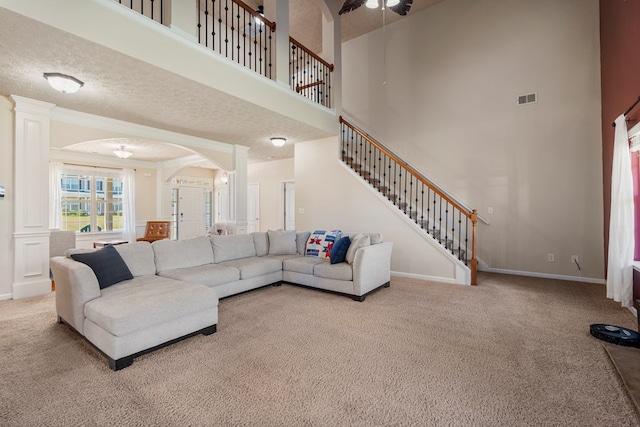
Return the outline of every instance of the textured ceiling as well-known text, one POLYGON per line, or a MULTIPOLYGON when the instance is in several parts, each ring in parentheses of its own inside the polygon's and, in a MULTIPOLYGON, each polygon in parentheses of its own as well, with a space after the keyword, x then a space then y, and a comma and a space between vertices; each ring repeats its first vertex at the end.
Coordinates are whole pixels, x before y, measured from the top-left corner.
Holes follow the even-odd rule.
MULTIPOLYGON (((258 162, 292 157, 294 143, 327 137, 325 132, 154 66, 0 7, 0 95, 17 95, 52 103, 60 107, 232 144, 249 146, 249 162, 258 162), (73 75, 86 82, 79 92, 72 95, 59 93, 50 88, 42 76, 42 72, 62 72, 73 75), (289 142, 284 147, 274 148, 268 139, 274 135, 285 136, 289 142)), ((313 51, 321 52, 322 19, 317 0, 290 0, 290 34, 313 51)), ((160 161, 192 154, 186 150, 147 140, 117 141, 134 152, 131 160, 160 161)), ((343 16, 343 40, 348 40, 380 27, 382 23, 382 13, 364 7, 343 16)), ((67 148, 74 151, 112 155, 114 140, 87 141, 67 148)), ((415 0, 411 14, 443 0, 415 0)), ((395 13, 387 13, 386 22, 401 19, 395 13)), ((256 8, 262 0, 244 0, 247 4, 256 8)))

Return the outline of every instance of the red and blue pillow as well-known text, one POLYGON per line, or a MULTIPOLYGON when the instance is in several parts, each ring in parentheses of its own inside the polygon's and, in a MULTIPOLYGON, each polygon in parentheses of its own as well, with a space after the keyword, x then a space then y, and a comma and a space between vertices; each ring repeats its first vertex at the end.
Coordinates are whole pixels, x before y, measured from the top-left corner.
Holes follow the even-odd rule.
POLYGON ((332 230, 328 231, 324 230, 315 230, 310 236, 307 241, 305 255, 322 258, 330 258, 332 249, 334 245, 338 240, 342 230, 332 230))

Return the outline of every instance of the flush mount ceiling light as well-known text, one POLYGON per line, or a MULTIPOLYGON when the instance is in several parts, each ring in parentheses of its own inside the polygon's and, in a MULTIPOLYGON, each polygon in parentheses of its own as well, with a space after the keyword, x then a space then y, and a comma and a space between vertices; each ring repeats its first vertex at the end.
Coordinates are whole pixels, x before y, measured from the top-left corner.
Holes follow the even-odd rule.
MULTIPOLYGON (((339 12, 340 15, 355 10, 364 4, 367 8, 376 9, 379 7, 380 3, 378 0, 345 0, 342 7, 339 12)), ((383 5, 381 9, 385 9, 385 5, 392 11, 401 15, 407 15, 412 5, 413 0, 386 0, 386 2, 382 0, 383 5)))
POLYGON ((272 137, 271 140, 272 144, 277 147, 281 147, 286 144, 286 139, 282 137, 272 137))
POLYGON ((84 84, 84 83, 75 77, 59 73, 43 73, 44 78, 46 79, 51 87, 63 93, 74 93, 78 91, 84 84))
POLYGON ((125 146, 123 145, 121 145, 119 149, 115 150, 113 153, 118 157, 122 159, 125 159, 131 156, 133 153, 125 150, 125 146))

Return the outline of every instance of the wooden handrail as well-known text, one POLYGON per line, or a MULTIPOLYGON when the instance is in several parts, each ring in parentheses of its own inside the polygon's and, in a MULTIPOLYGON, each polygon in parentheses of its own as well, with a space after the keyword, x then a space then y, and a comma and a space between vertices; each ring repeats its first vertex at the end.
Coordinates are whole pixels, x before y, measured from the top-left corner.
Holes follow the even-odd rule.
POLYGON ((341 116, 340 115, 339 120, 341 124, 345 124, 353 130, 360 136, 391 159, 403 167, 421 182, 467 217, 472 222, 471 251, 471 258, 469 267, 471 272, 471 277, 470 279, 471 285, 477 285, 477 266, 478 266, 476 241, 477 239, 477 230, 478 214, 476 209, 471 210, 462 206, 432 183, 419 172, 393 153, 383 147, 369 136, 341 116))
POLYGON ((268 20, 261 15, 256 11, 254 10, 249 6, 240 0, 231 0, 234 2, 239 6, 257 18, 258 18, 268 26, 269 26, 272 32, 275 32, 276 28, 276 23, 268 20))
POLYGON ((318 81, 305 85, 299 86, 301 85, 297 85, 295 90, 299 93, 301 91, 308 88, 320 85, 324 83, 323 80, 318 80, 318 81))
MULTIPOLYGON (((407 163, 385 148, 381 146, 369 136, 360 130, 341 116, 340 116, 339 120, 353 129, 362 137, 396 162, 404 167, 415 176, 420 181, 441 197, 451 204, 457 209, 463 213, 467 218, 472 219, 473 211, 469 211, 469 209, 460 205, 459 203, 452 199, 450 197, 435 186, 417 170, 412 167, 407 163)), ((477 213, 476 215, 476 222, 477 220, 477 213)))
POLYGON ((334 71, 334 65, 329 63, 307 48, 302 44, 296 40, 292 37, 289 37, 290 42, 294 44, 305 52, 329 68, 329 71, 332 72, 334 71))

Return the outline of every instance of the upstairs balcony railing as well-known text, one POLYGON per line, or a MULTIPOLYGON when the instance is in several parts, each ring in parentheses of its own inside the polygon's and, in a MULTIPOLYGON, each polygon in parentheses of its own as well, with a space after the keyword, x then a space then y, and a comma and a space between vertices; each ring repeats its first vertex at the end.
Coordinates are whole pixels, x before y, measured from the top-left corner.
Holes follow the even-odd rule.
POLYGON ((327 62, 311 51, 295 39, 290 36, 290 71, 291 87, 298 93, 326 107, 331 108, 331 74, 335 66, 327 62))
POLYGON ((164 24, 164 9, 163 0, 116 0, 121 4, 126 7, 139 13, 159 23, 164 24))
POLYGON ((476 227, 478 219, 477 211, 464 206, 406 162, 342 117, 340 117, 341 129, 341 142, 342 160, 404 213, 418 226, 441 244, 448 251, 464 263, 471 270, 471 285, 477 285, 476 227))
POLYGON ((198 18, 197 24, 198 32, 198 42, 220 54, 268 78, 274 78, 273 67, 273 35, 276 27, 275 23, 271 22, 240 0, 197 0, 198 18))
MULTIPOLYGON (((171 23, 166 21, 164 11, 172 6, 171 1, 187 1, 197 7, 197 37, 198 43, 229 59, 270 79, 275 79, 274 61, 276 53, 274 37, 276 23, 264 18, 261 14, 240 0, 195 0, 195 4, 189 0, 114 0, 129 9, 167 26, 171 23)), ((334 66, 290 36, 288 54, 289 58, 290 86, 297 93, 327 108, 332 108, 331 78, 334 66)))

